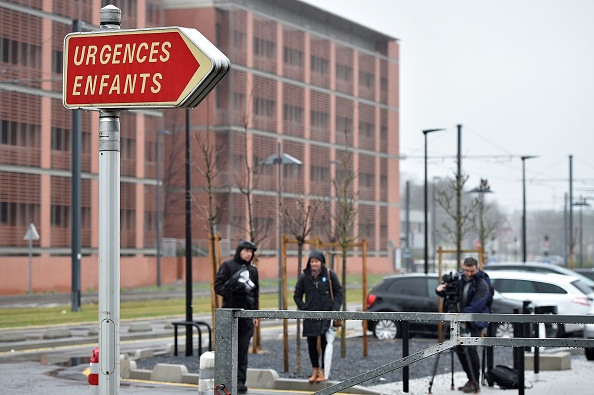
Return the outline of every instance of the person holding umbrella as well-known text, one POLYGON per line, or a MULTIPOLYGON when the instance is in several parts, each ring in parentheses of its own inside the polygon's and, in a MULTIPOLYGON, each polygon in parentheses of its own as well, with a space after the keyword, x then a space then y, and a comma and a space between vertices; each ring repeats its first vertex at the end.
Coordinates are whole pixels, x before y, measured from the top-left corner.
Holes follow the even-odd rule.
MULTIPOLYGON (((342 287, 336 274, 332 271, 326 268, 324 253, 319 250, 312 250, 305 268, 299 278, 294 291, 294 300, 299 310, 310 311, 339 311, 342 303, 342 287)), ((325 357, 325 352, 332 351, 326 347, 328 343, 326 332, 336 331, 329 320, 304 319, 302 336, 307 337, 308 351, 313 370, 312 376, 308 379, 310 383, 326 381, 330 371, 324 372, 325 366, 330 367, 331 355, 325 357), (320 345, 320 353, 318 349, 318 341, 320 345)), ((333 340, 334 336, 328 336, 333 340)))

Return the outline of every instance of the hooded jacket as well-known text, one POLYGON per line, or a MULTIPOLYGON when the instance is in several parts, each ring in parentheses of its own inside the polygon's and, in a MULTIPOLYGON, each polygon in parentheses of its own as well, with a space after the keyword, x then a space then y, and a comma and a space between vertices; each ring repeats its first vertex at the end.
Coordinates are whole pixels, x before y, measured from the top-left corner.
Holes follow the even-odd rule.
POLYGON ((252 264, 253 255, 251 261, 244 261, 241 257, 241 251, 245 248, 251 249, 255 252, 257 249, 254 244, 246 240, 241 240, 237 247, 233 258, 222 263, 215 278, 214 286, 215 292, 223 298, 222 308, 242 308, 246 310, 255 310, 259 309, 259 276, 257 267, 252 264), (246 276, 240 276, 244 270, 248 272, 250 281, 246 281, 246 276))
MULTIPOLYGON (((306 267, 300 276, 296 285, 294 293, 294 300, 299 310, 312 311, 339 311, 342 304, 343 293, 342 288, 337 275, 332 271, 328 270, 325 265, 325 259, 322 251, 314 250, 310 254, 306 267), (313 278, 310 263, 312 258, 318 259, 322 264, 320 273, 316 279, 313 278), (330 291, 330 286, 329 275, 331 278, 332 288, 334 297, 333 301, 330 291)), ((302 335, 306 337, 322 335, 327 331, 330 325, 330 320, 321 320, 305 319, 303 323, 303 330, 302 335)))

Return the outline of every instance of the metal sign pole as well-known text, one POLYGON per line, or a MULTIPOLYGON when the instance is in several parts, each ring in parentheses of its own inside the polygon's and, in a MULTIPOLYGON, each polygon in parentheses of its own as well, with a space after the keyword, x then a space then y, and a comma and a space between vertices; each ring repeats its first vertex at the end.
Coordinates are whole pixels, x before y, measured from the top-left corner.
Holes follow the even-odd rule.
MULTIPOLYGON (((101 110, 99 118, 99 278, 99 387, 99 395, 114 395, 119 394, 120 376, 120 243, 120 110, 101 110)), ((101 29, 119 30, 121 21, 121 10, 109 4, 100 10, 101 29)))

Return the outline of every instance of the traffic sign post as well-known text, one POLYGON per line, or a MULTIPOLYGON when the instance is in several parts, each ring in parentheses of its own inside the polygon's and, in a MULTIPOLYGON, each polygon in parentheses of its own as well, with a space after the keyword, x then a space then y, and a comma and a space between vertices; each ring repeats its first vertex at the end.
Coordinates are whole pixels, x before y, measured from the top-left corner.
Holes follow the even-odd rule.
POLYGON ((99 289, 99 349, 101 353, 98 376, 99 395, 119 394, 120 373, 120 186, 120 111, 124 109, 159 108, 195 108, 228 71, 230 66, 229 59, 196 30, 178 27, 150 29, 120 30, 121 10, 113 5, 108 5, 100 9, 101 31, 86 33, 75 32, 68 34, 64 40, 63 105, 69 109, 99 110, 99 289))
POLYGON ((40 239, 39 234, 34 224, 31 223, 26 232, 23 238, 24 240, 28 240, 29 252, 29 276, 28 293, 31 294, 32 292, 32 270, 33 272, 32 265, 32 242, 40 239))

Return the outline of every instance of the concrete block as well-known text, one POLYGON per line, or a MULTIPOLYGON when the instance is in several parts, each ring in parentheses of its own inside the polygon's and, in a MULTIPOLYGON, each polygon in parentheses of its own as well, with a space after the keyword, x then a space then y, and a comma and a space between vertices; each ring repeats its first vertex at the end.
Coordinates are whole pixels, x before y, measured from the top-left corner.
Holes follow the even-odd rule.
POLYGON ((0 342, 17 342, 23 341, 27 340, 23 332, 2 332, 4 333, 0 333, 0 342))
POLYGON ((183 376, 189 374, 186 365, 164 364, 158 364, 153 367, 151 376, 151 380, 154 381, 181 383, 183 382, 183 376))
POLYGON ((152 370, 138 369, 131 369, 129 373, 129 379, 141 380, 148 381, 152 379, 152 370))
POLYGON ((47 330, 46 330, 43 336, 44 339, 56 339, 67 338, 72 337, 72 334, 69 328, 51 328, 47 330))
POLYGON ((130 378, 130 374, 132 370, 136 370, 137 366, 136 362, 131 360, 125 359, 124 359, 120 361, 120 377, 123 378, 130 378))
POLYGON ((129 333, 147 332, 151 332, 152 328, 149 324, 145 323, 133 323, 129 325, 128 330, 129 333))
POLYGON ((273 370, 269 369, 252 369, 248 368, 247 372, 247 376, 246 385, 249 389, 251 387, 265 389, 276 389, 276 381, 279 380, 279 376, 277 372, 273 370))
POLYGON ((199 383, 199 375, 194 373, 187 373, 189 374, 184 374, 182 377, 182 383, 185 384, 191 384, 198 385, 199 383))
POLYGON ((150 358, 154 356, 154 350, 150 349, 140 349, 135 351, 134 358, 135 359, 150 358))
MULTIPOLYGON (((566 351, 559 351, 561 352, 549 353, 540 353, 539 358, 539 363, 540 371, 544 371, 567 370, 571 369, 571 353, 566 351)), ((526 370, 534 370, 534 353, 525 353, 525 366, 526 370)))
POLYGON ((87 335, 90 336, 98 336, 99 332, 99 328, 97 326, 93 326, 89 328, 87 335))
POLYGON ((169 329, 173 330, 174 328, 173 324, 170 322, 166 322, 163 327, 165 329, 169 329))

